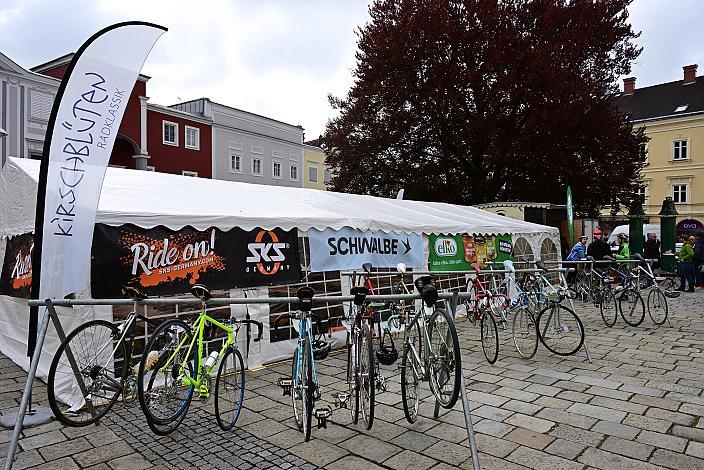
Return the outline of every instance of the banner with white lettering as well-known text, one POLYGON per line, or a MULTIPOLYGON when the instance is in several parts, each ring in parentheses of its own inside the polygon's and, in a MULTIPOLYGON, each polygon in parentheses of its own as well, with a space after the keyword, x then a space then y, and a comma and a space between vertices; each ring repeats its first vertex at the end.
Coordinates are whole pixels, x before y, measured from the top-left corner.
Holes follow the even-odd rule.
POLYGON ((414 234, 376 231, 361 231, 349 228, 338 230, 327 229, 322 231, 312 229, 308 231, 310 248, 311 270, 315 272, 351 269, 360 269, 364 263, 370 263, 376 268, 391 268, 402 262, 409 267, 420 268, 425 266, 422 235, 414 234))
POLYGON ((188 226, 176 231, 161 226, 145 229, 132 225, 115 227, 97 223, 94 231, 92 254, 91 290, 93 298, 120 298, 122 286, 133 286, 149 296, 182 294, 190 292, 191 286, 199 282, 211 289, 223 289, 300 282, 302 275, 299 255, 297 229, 286 231, 279 229, 268 230, 256 229, 249 232, 236 227, 226 232, 215 228, 200 231, 188 226))
MULTIPOLYGON (((57 94, 48 125, 39 179, 35 228, 36 239, 33 260, 34 271, 32 293, 33 298, 61 298, 73 293, 83 295, 87 292, 90 281, 90 254, 93 228, 105 172, 128 100, 146 58, 165 28, 145 22, 128 22, 110 26, 97 33, 81 46, 72 59, 57 94)), ((36 334, 37 313, 35 309, 30 317, 28 355, 33 353, 36 334)))

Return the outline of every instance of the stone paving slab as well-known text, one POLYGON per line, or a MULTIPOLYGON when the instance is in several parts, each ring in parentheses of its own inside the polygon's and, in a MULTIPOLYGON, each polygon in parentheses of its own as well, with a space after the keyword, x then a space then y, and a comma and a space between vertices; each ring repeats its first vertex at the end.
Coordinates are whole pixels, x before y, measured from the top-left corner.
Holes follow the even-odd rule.
MULTIPOLYGON (((669 300, 673 327, 655 327, 647 317, 642 326, 633 329, 620 322, 608 329, 592 305, 577 304, 594 362, 590 364, 582 352, 572 357, 552 356, 541 345, 534 359, 524 360, 514 351, 509 330, 501 330, 499 360, 492 366, 485 362, 476 328, 458 318, 457 327, 462 347, 462 357, 482 469, 517 469, 704 469, 704 290, 669 300)), ((152 435, 136 403, 118 404, 99 427, 67 428, 56 422, 24 430, 14 468, 92 468, 99 469, 258 468, 415 469, 472 468, 461 404, 433 419, 433 403, 425 383, 417 423, 407 423, 402 411, 398 368, 382 368, 390 389, 378 395, 376 420, 372 431, 351 423, 349 411, 337 410, 326 429, 313 429, 311 442, 305 443, 293 421, 289 397, 283 397, 275 382, 291 370, 287 363, 248 373, 245 405, 236 428, 226 433, 217 428, 211 406, 194 403, 179 430, 166 437, 152 435)), ((26 375, 5 357, 0 355, 0 413, 15 412, 26 375)), ((345 362, 344 354, 333 354, 319 365, 323 404, 332 404, 332 392, 347 389, 343 381, 345 362)), ((46 387, 38 381, 33 394, 36 403, 46 402, 46 387)), ((5 454, 11 431, 0 431, 0 448, 5 454)))

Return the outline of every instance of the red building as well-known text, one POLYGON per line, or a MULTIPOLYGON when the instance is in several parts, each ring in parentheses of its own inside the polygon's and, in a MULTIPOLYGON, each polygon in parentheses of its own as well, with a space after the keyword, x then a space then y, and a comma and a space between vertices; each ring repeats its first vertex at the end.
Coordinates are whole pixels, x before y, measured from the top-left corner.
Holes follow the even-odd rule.
MULTIPOLYGON (((209 119, 180 110, 148 103, 146 88, 150 76, 140 75, 134 87, 126 108, 118 133, 110 160, 110 165, 115 166, 208 178, 212 178, 212 123, 209 119)), ((31 71, 60 79, 62 79, 74 54, 68 54, 49 62, 35 67, 31 71)))

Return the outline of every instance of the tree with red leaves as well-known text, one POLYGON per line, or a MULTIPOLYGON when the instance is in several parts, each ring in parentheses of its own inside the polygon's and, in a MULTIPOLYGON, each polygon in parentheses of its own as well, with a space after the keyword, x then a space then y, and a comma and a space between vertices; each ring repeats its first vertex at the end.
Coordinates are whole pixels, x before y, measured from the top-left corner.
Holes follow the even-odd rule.
POLYGON ((615 105, 618 77, 630 72, 630 63, 642 52, 632 42, 638 36, 629 25, 627 7, 632 0, 376 0, 370 8, 371 21, 359 30, 355 82, 345 98, 329 98, 339 116, 329 122, 321 142, 334 175, 333 190, 392 197, 401 186, 409 199, 475 204, 500 200, 518 200, 563 203, 567 186, 571 184, 577 209, 591 213, 615 199, 629 201, 640 181, 638 174, 643 162, 642 146, 647 140, 642 131, 634 132, 631 124, 615 105))

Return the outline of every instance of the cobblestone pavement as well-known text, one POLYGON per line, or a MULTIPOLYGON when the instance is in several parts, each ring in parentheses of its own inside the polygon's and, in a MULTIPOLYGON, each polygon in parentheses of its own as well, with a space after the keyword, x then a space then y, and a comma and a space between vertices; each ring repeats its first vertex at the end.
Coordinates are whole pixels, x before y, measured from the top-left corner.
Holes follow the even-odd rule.
MULTIPOLYGON (((463 362, 482 469, 522 469, 704 469, 704 290, 670 299, 673 327, 654 327, 648 318, 639 328, 627 327, 621 319, 613 329, 605 327, 597 310, 590 306, 576 305, 587 331, 587 341, 594 360, 591 365, 581 353, 568 359, 551 355, 541 346, 533 360, 522 360, 513 349, 509 331, 503 331, 499 360, 493 367, 484 360, 476 328, 461 320, 457 321, 463 350, 463 362)), ((290 363, 286 363, 248 373, 245 405, 236 429, 228 433, 220 432, 208 406, 192 408, 180 429, 169 437, 151 435, 136 404, 118 405, 101 426, 73 429, 53 423, 24 431, 15 468, 180 468, 189 465, 199 468, 280 468, 377 469, 472 468, 461 404, 433 419, 433 401, 423 401, 417 423, 407 424, 402 411, 398 371, 392 367, 385 370, 390 390, 377 396, 376 419, 372 431, 351 424, 348 411, 336 411, 327 429, 314 429, 310 443, 304 443, 294 424, 289 400, 275 384, 279 377, 290 373, 290 363)), ((5 358, 0 358, 0 412, 7 413, 17 406, 26 374, 5 358)), ((345 356, 335 353, 318 365, 323 400, 332 402, 331 392, 344 389, 345 356)), ((4 457, 11 431, 0 431, 0 448, 4 457)), ((37 383, 34 394, 36 401, 45 401, 46 387, 37 383)))

